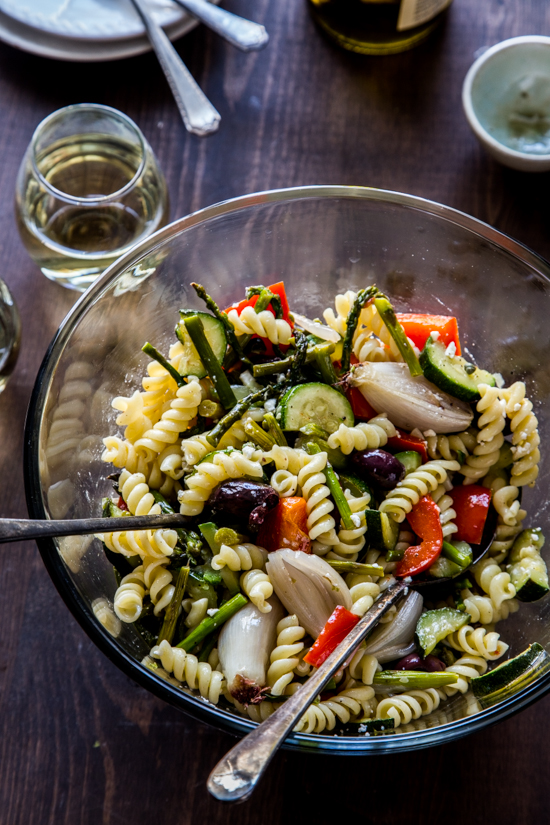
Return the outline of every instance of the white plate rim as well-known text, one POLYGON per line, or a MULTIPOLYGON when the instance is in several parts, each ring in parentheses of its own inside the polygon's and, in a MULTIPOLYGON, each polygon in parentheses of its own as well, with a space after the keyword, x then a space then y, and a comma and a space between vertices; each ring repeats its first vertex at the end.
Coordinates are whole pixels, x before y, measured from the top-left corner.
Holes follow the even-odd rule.
MULTIPOLYGON (((105 41, 88 38, 82 39, 59 37, 19 22, 0 10, 0 41, 19 49, 42 57, 73 62, 100 62, 127 58, 145 53, 151 50, 151 46, 145 35, 136 37, 105 41)), ((165 29, 167 36, 173 41, 186 34, 198 25, 198 21, 185 14, 181 20, 165 29)), ((218 5, 221 0, 211 0, 218 5)))

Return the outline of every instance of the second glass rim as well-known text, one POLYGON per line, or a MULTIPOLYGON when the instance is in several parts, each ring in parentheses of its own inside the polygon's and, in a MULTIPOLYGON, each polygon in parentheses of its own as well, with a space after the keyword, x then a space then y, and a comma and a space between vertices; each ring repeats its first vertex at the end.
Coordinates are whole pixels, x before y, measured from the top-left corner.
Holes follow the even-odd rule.
POLYGON ((74 204, 90 206, 104 203, 124 194, 132 189, 142 173, 146 162, 147 142, 142 132, 135 122, 123 112, 112 107, 101 104, 81 103, 63 107, 53 112, 41 121, 36 128, 31 139, 30 146, 31 162, 34 172, 44 187, 57 198, 74 204), (64 192, 58 189, 48 182, 38 167, 36 160, 36 143, 45 129, 50 123, 61 115, 83 110, 98 111, 112 115, 126 123, 137 135, 141 151, 141 158, 139 166, 131 180, 119 189, 107 195, 88 197, 77 197, 64 192))

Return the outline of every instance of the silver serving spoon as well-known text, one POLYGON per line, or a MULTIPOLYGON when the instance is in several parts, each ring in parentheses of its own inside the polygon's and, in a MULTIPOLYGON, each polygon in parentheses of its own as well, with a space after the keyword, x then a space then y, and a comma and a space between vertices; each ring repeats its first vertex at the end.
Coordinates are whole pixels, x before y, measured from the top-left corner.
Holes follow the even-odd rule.
POLYGON ((142 0, 131 0, 142 19, 149 39, 165 75, 181 114, 185 126, 188 131, 199 136, 205 136, 217 130, 221 119, 220 115, 200 88, 183 62, 167 36, 160 26, 156 23, 142 0))
POLYGON ((160 515, 132 516, 117 518, 95 518, 52 520, 33 520, 0 518, 0 544, 31 539, 38 539, 100 533, 106 533, 136 530, 167 528, 180 528, 189 524, 189 519, 178 513, 160 515))
MULTIPOLYGON (((430 588, 431 592, 452 579, 427 579, 401 581, 389 587, 321 666, 307 680, 294 695, 284 701, 272 715, 231 749, 210 774, 207 784, 208 791, 219 801, 235 802, 244 801, 250 796, 273 757, 304 713, 338 669, 343 665, 354 650, 374 629, 388 609, 406 595, 409 589, 424 591, 430 588)), ((496 512, 487 519, 483 536, 479 545, 473 545, 473 565, 486 555, 493 541, 496 523, 496 512)))
POLYGON ((173 0, 200 21, 225 39, 230 43, 245 52, 259 50, 265 47, 269 40, 269 36, 264 26, 248 20, 227 11, 205 0, 173 0))

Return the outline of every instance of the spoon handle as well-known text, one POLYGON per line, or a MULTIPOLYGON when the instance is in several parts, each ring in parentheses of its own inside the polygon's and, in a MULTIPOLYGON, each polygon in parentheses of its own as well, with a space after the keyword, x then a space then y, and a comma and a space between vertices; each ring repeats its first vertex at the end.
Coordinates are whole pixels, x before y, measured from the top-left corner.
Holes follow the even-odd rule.
POLYGON ((303 714, 312 703, 332 676, 344 663, 349 655, 377 624, 386 611, 407 592, 408 585, 402 582, 388 588, 384 594, 365 615, 327 659, 309 678, 293 696, 281 703, 280 707, 265 721, 233 747, 217 765, 210 775, 207 784, 209 792, 218 800, 232 802, 243 801, 250 796, 272 758, 303 714))
POLYGON ((149 39, 165 75, 181 114, 185 126, 188 131, 199 136, 205 136, 214 132, 218 129, 221 116, 205 95, 196 82, 161 27, 157 25, 144 5, 143 0, 131 0, 143 21, 149 39))
POLYGON ((233 45, 246 52, 263 49, 269 41, 269 36, 264 26, 248 20, 227 11, 205 0, 174 0, 181 6, 199 20, 233 45))
POLYGON ((88 518, 80 519, 48 520, 0 519, 0 544, 24 540, 89 534, 119 532, 131 530, 154 529, 174 527, 184 527, 188 522, 187 518, 177 513, 153 516, 133 516, 118 518, 88 518))

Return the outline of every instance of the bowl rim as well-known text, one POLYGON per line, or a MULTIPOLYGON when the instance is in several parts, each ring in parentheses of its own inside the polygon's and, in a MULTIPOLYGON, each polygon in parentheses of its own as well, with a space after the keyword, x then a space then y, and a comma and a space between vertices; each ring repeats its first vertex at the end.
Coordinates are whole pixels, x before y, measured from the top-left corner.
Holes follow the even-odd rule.
POLYGON ((471 66, 464 79, 462 90, 462 103, 465 114, 471 128, 480 141, 507 158, 528 162, 534 168, 550 161, 550 152, 542 154, 532 154, 513 149, 496 139, 482 124, 478 117, 473 103, 472 94, 473 85, 481 69, 498 54, 504 51, 530 45, 543 45, 550 48, 550 36, 538 35, 525 35, 503 40, 489 48, 480 55, 471 66))
MULTIPOLYGON (((199 223, 255 206, 318 198, 353 199, 390 203, 433 215, 453 223, 494 244, 533 269, 550 284, 550 263, 529 248, 474 217, 453 208, 416 196, 368 187, 329 185, 314 185, 262 191, 222 201, 178 219, 140 242, 109 266, 105 272, 79 299, 65 317, 47 350, 36 378, 27 412, 24 441, 24 482, 28 510, 31 518, 44 520, 47 516, 42 501, 40 483, 38 441, 40 417, 52 375, 74 326, 111 282, 145 255, 151 254, 167 241, 199 223)), ((258 724, 219 708, 157 677, 123 649, 84 605, 53 540, 43 539, 36 541, 44 564, 59 594, 79 624, 101 652, 127 676, 170 705, 223 731, 244 736, 258 724)), ((514 697, 473 715, 425 730, 374 737, 292 733, 282 747, 293 750, 344 755, 364 755, 402 752, 426 748, 465 736, 511 716, 538 700, 550 690, 549 672, 514 697)))

